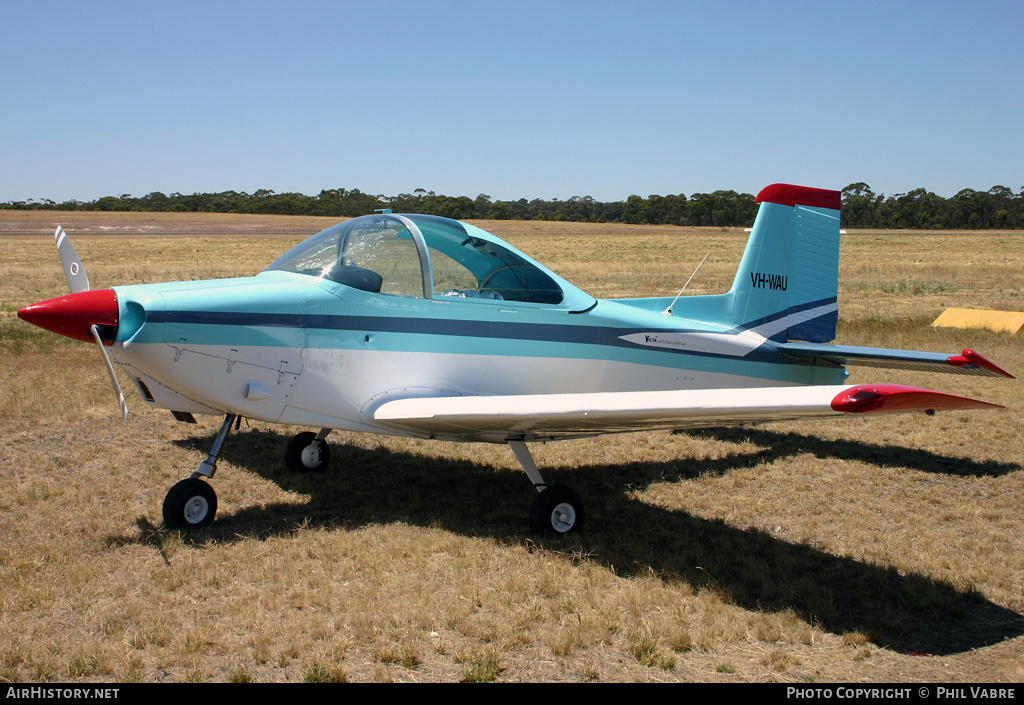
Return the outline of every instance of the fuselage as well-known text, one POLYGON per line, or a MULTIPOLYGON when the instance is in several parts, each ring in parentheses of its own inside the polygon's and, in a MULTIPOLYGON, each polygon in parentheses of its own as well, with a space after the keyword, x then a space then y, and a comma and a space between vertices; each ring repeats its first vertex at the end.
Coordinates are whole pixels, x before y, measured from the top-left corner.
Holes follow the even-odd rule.
POLYGON ((543 303, 457 297, 420 298, 363 291, 327 279, 274 270, 252 278, 115 287, 120 313, 118 333, 110 351, 150 403, 181 412, 232 413, 266 421, 356 430, 386 431, 372 421, 373 411, 382 403, 403 397, 638 391, 839 383, 845 374, 841 369, 814 367, 785 360, 770 342, 752 332, 681 317, 687 306, 676 306, 677 315, 662 315, 651 302, 596 301, 584 310, 543 303))

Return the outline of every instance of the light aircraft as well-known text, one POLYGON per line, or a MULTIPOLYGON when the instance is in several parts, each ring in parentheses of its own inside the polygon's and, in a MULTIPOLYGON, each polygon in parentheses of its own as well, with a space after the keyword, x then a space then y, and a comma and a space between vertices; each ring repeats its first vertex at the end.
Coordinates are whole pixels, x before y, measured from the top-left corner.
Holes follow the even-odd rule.
POLYGON ((949 354, 831 345, 837 323, 840 193, 777 183, 758 194, 759 209, 730 291, 717 295, 598 300, 488 232, 467 223, 438 217, 384 212, 343 221, 296 246, 254 277, 135 285, 91 290, 81 261, 61 227, 56 230, 57 246, 72 293, 21 308, 19 317, 52 332, 98 344, 126 419, 127 411, 113 362, 131 379, 146 404, 172 411, 176 419, 194 422, 194 413, 224 416, 209 454, 194 474, 171 487, 162 506, 169 527, 201 527, 213 521, 218 500, 211 484, 225 437, 241 417, 320 429, 295 435, 286 446, 285 464, 294 471, 323 470, 331 460, 327 436, 334 429, 427 438, 507 444, 538 492, 529 517, 533 531, 558 534, 580 529, 586 513, 579 495, 564 485, 546 486, 527 443, 622 432, 883 413, 991 408, 996 404, 894 384, 845 384, 848 364, 1013 377, 971 349, 949 354))

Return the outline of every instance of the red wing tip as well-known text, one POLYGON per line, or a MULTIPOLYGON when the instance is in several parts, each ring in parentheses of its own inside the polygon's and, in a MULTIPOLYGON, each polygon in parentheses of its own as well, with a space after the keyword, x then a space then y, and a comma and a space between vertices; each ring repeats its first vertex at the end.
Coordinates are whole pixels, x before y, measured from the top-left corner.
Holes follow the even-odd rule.
POLYGON ((958 367, 965 367, 972 364, 978 367, 986 370, 994 374, 1012 379, 1015 379, 1014 375, 1007 372, 980 354, 971 349, 965 348, 961 355, 950 356, 946 361, 951 365, 958 367))
POLYGON ((885 384, 876 385, 859 385, 846 389, 835 396, 831 403, 832 409, 839 412, 854 413, 892 413, 922 411, 926 412, 939 411, 1004 408, 996 404, 954 395, 901 385, 885 384))
POLYGON ((841 192, 832 190, 800 186, 788 184, 772 184, 761 190, 754 201, 759 202, 766 202, 789 206, 800 205, 825 208, 835 210, 841 210, 841 192))

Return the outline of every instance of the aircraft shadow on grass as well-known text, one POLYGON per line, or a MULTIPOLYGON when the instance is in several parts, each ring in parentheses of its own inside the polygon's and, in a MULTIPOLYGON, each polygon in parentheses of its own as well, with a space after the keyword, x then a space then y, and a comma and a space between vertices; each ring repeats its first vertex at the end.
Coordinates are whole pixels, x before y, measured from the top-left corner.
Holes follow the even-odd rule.
MULTIPOLYGON (((769 449, 715 460, 687 459, 685 469, 679 460, 584 466, 571 471, 548 469, 551 482, 569 474, 588 500, 589 525, 583 535, 568 539, 537 540, 537 547, 583 555, 621 576, 658 574, 665 581, 713 588, 744 609, 772 612, 792 610, 803 619, 833 633, 860 632, 897 652, 943 655, 963 652, 1024 635, 1024 616, 941 580, 827 553, 812 546, 791 544, 760 530, 739 528, 631 499, 630 492, 657 482, 685 481, 708 473, 720 473, 772 459, 810 450, 820 455, 892 465, 888 447, 848 440, 827 441, 799 434, 747 429, 713 430, 698 433, 726 440, 748 439, 769 449)), ((523 478, 519 471, 466 461, 425 457, 409 452, 335 445, 334 471, 293 475, 276 460, 286 439, 269 431, 252 430, 232 436, 230 454, 232 463, 310 498, 307 504, 277 504, 225 512, 214 526, 184 536, 191 545, 234 540, 236 536, 287 536, 299 525, 343 529, 396 522, 437 528, 514 545, 533 539, 523 521, 523 478)), ((999 475, 1021 468, 1015 465, 939 456, 926 451, 899 449, 899 465, 959 475, 999 475)), ((200 452, 209 445, 210 437, 198 434, 175 442, 200 452)), ((141 530, 139 541, 153 542, 141 530)))
POLYGON ((769 462, 803 453, 812 453, 818 457, 858 461, 885 467, 900 467, 929 473, 973 477, 997 477, 1024 469, 1020 464, 997 461, 945 456, 925 450, 895 445, 884 445, 844 439, 826 440, 811 434, 777 431, 764 428, 740 427, 724 427, 682 431, 677 434, 737 443, 749 441, 763 449, 758 452, 758 462, 769 462))

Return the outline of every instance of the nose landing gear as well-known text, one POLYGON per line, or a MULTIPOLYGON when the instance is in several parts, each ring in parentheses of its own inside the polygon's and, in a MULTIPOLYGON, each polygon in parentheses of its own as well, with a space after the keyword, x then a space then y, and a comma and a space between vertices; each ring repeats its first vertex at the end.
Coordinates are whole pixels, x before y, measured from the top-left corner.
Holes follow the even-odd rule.
POLYGON ((216 465, 220 451, 232 426, 239 418, 234 414, 227 414, 210 451, 206 459, 192 476, 179 482, 170 489, 165 498, 163 505, 163 513, 164 523, 170 528, 197 528, 209 525, 215 517, 217 506, 216 494, 212 486, 202 478, 212 478, 216 471, 216 465))
MULTIPOLYGON (((206 481, 214 476, 220 451, 232 426, 238 427, 241 418, 234 414, 227 414, 210 451, 206 459, 190 477, 175 484, 166 495, 163 505, 163 517, 165 525, 170 528, 197 528, 207 526, 214 520, 217 508, 217 499, 214 488, 206 481)), ((324 428, 318 433, 306 432, 295 435, 288 444, 285 453, 285 463, 291 472, 323 472, 330 462, 330 448, 325 439, 333 429, 324 428)))

